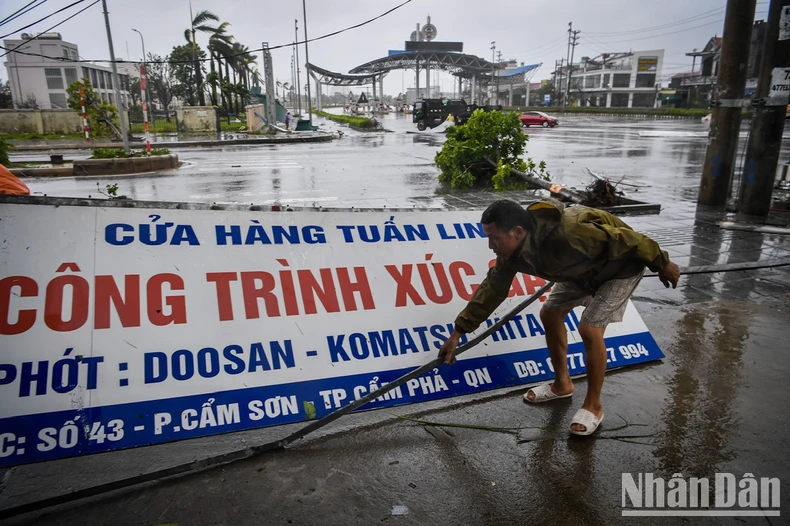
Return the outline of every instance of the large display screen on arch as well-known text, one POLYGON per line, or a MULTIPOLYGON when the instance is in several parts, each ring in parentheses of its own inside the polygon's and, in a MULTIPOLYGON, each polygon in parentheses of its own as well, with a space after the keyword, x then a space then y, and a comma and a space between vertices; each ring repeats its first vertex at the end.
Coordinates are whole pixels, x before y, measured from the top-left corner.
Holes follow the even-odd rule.
MULTIPOLYGON (((261 212, 0 204, 4 236, 0 266, 0 467, 319 418, 433 358, 452 329, 453 320, 484 276, 493 258, 479 223, 479 212, 261 212)), ((544 380, 552 375, 537 303, 456 363, 410 382, 365 407, 376 409, 544 380)), ((609 367, 619 367, 664 357, 632 304, 623 322, 610 326, 607 333, 609 367)), ((519 274, 514 281, 510 298, 495 312, 489 324, 545 283, 539 278, 519 274)), ((574 375, 585 372, 583 348, 577 330, 579 310, 568 317, 570 369, 574 375)))

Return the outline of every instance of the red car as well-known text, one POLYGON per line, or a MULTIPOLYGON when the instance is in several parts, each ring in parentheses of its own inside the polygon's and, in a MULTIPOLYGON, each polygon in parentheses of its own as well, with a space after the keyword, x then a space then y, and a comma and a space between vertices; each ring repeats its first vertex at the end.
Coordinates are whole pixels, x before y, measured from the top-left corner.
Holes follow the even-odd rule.
POLYGON ((523 126, 528 127, 532 125, 547 127, 553 127, 558 125, 558 119, 541 112, 534 111, 532 112, 521 113, 520 118, 523 126))

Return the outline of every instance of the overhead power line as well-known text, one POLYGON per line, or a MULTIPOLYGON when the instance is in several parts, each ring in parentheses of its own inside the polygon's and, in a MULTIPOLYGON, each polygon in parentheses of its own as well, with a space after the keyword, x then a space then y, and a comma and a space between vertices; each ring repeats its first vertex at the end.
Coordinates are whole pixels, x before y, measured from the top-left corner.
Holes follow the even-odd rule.
MULTIPOLYGON (((64 23, 80 14, 94 5, 100 2, 102 0, 96 0, 87 6, 71 15, 43 32, 46 33, 58 27, 64 23)), ((12 52, 18 52, 17 49, 38 38, 40 34, 36 36, 24 41, 15 47, 11 49, 6 48, 0 45, 0 48, 7 50, 3 55, 0 55, 0 59, 12 52)), ((43 56, 45 55, 26 53, 24 54, 37 55, 43 56)), ((44 57, 47 58, 53 58, 51 57, 44 57)))
POLYGON ((0 20, 0 26, 4 25, 25 14, 46 2, 48 0, 33 0, 24 6, 2 20, 0 20), (32 5, 38 3, 37 5, 32 5))
MULTIPOLYGON (((290 48, 295 45, 300 45, 324 39, 361 27, 377 20, 389 14, 411 2, 413 0, 405 0, 405 1, 377 16, 360 23, 324 35, 301 41, 288 43, 267 47, 269 51, 282 48, 290 48)), ((69 63, 91 63, 102 62, 111 63, 114 61, 107 59, 71 59, 64 57, 55 57, 33 52, 18 51, 17 49, 29 41, 25 41, 17 47, 10 49, 0 45, 0 49, 7 50, 0 58, 12 52, 31 56, 35 56, 69 63)), ((48 32, 94 5, 102 0, 95 0, 94 2, 44 32, 48 32)), ((228 55, 224 58, 231 58, 253 54, 264 50, 260 48, 239 53, 228 55)), ((192 64, 197 61, 190 59, 191 60, 165 61, 170 64, 177 64, 181 63, 192 64)), ((115 59, 115 63, 142 64, 142 61, 119 60, 115 59)), ((207 62, 211 60, 210 58, 197 59, 198 62, 207 62)))
POLYGON ((624 40, 608 41, 609 42, 598 41, 599 43, 607 46, 612 44, 623 43, 627 43, 635 41, 658 38, 659 37, 680 33, 708 26, 715 24, 720 24, 724 22, 724 19, 721 19, 703 24, 700 25, 674 31, 649 36, 633 38, 624 40))
POLYGON ((87 0, 78 0, 42 18, 23 27, 11 32, 4 35, 0 36, 0 39, 2 39, 29 28, 57 14, 83 2, 87 0))
POLYGON ((584 32, 589 35, 606 36, 618 36, 648 32, 661 30, 696 21, 722 14, 724 7, 715 9, 668 23, 660 25, 631 30, 610 32, 584 32))

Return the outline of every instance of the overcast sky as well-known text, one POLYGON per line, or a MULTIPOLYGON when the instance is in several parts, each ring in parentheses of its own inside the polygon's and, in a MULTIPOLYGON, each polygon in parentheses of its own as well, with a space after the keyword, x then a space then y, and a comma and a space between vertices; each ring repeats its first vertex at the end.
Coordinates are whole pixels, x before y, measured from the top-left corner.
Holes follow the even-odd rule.
MULTIPOLYGON (((702 48, 709 38, 722 33, 726 0, 667 0, 648 2, 641 0, 413 0, 401 8, 370 24, 310 45, 310 62, 333 71, 344 72, 360 64, 386 55, 389 49, 401 49, 418 22, 423 25, 428 15, 438 31, 437 40, 463 41, 464 52, 491 59, 491 41, 495 41, 503 59, 515 59, 526 64, 544 63, 532 80, 549 78, 555 61, 566 56, 568 22, 581 31, 574 58, 616 51, 665 49, 665 62, 662 74, 664 84, 673 73, 690 70, 691 59, 683 54, 695 48, 702 48)), ((116 56, 131 59, 139 59, 142 55, 139 36, 130 29, 135 28, 143 32, 147 52, 164 55, 175 45, 184 44, 183 32, 190 22, 189 0, 107 0, 116 56)), ((272 45, 292 42, 294 38, 294 18, 299 20, 299 37, 303 38, 302 2, 297 0, 225 1, 192 0, 193 12, 208 9, 230 24, 229 32, 250 49, 259 49, 263 40, 272 45)), ((308 36, 312 38, 365 21, 399 4, 404 0, 307 0, 308 36)), ((64 40, 76 43, 83 59, 109 59, 109 53, 100 2, 57 28, 64 40)), ((0 36, 15 30, 75 1, 70 0, 48 0, 39 7, 0 28, 0 36)), ((385 93, 395 95, 414 84, 414 72, 393 71, 385 78, 385 93)), ((280 81, 290 81, 291 48, 273 51, 275 75, 280 81)), ((43 31, 90 2, 86 2, 30 28, 27 32, 43 31)), ((30 0, 0 0, 0 20, 26 4, 30 0)), ((756 19, 767 17, 768 1, 759 1, 756 19)), ((452 91, 451 77, 444 73, 440 79, 445 91, 452 91)), ((208 36, 199 35, 200 45, 205 45, 208 36)), ((0 72, 0 79, 8 79, 4 66, 0 72)), ((299 51, 302 65, 305 59, 303 46, 299 51)))

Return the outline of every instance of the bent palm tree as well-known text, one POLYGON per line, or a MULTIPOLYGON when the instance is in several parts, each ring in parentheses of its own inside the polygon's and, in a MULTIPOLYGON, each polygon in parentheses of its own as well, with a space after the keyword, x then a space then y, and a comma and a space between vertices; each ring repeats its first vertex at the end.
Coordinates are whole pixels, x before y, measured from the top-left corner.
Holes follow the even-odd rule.
POLYGON ((203 87, 202 68, 198 56, 198 47, 196 41, 196 32, 213 33, 217 28, 207 24, 211 21, 219 22, 219 17, 208 10, 202 10, 191 20, 191 28, 185 30, 184 35, 186 40, 191 44, 193 53, 195 78, 197 87, 200 105, 205 105, 205 100, 203 87))

